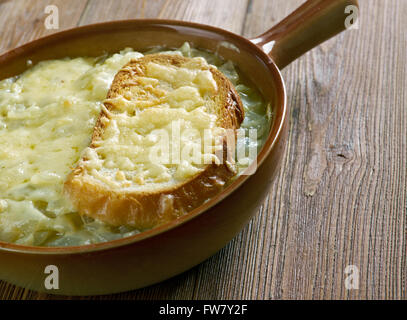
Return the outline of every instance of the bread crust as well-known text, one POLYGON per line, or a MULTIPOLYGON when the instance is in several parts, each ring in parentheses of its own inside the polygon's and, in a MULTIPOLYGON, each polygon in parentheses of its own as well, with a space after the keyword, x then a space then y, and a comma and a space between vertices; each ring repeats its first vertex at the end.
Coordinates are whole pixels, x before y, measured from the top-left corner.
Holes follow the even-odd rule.
MULTIPOLYGON (((182 183, 170 188, 157 190, 156 192, 136 192, 110 188, 86 174, 86 170, 80 161, 69 175, 64 185, 65 191, 80 214, 89 216, 114 226, 127 225, 141 230, 151 228, 174 219, 196 208, 221 191, 229 180, 236 175, 236 171, 231 154, 235 150, 229 150, 226 137, 223 137, 223 161, 219 164, 213 163, 206 166, 204 170, 182 183)), ((207 66, 201 70, 210 70, 219 90, 215 96, 218 115, 218 126, 227 129, 238 129, 244 118, 244 110, 239 96, 232 84, 222 73, 212 66, 207 66)), ((147 64, 151 62, 166 65, 181 66, 191 60, 178 55, 152 54, 130 62, 119 71, 115 77, 107 96, 108 99, 113 99, 121 94, 130 86, 138 85, 131 81, 134 75, 143 75, 147 64)), ((103 132, 105 128, 103 117, 108 117, 108 113, 102 110, 95 125, 90 148, 95 148, 98 140, 102 139, 103 132)), ((108 111, 114 111, 115 106, 109 102, 105 102, 105 106, 108 111)))

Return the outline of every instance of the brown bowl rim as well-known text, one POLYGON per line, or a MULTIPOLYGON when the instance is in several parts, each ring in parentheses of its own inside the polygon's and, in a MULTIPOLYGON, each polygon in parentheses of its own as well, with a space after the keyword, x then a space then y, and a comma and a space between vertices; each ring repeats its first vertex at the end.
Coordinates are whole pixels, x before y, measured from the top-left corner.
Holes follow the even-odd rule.
MULTIPOLYGON (((154 25, 169 25, 189 27, 211 31, 215 33, 222 34, 248 46, 258 54, 263 62, 267 62, 268 69, 275 75, 274 79, 278 101, 282 101, 279 106, 282 110, 281 116, 277 119, 273 119, 273 127, 278 126, 273 136, 273 130, 270 130, 266 141, 257 156, 257 169, 262 164, 269 154, 282 134, 284 122, 286 121, 287 109, 287 100, 285 83, 279 69, 272 59, 263 50, 248 39, 244 37, 223 29, 209 25, 186 21, 165 19, 126 19, 90 24, 68 29, 36 39, 4 53, 0 55, 0 59, 19 52, 34 46, 39 42, 45 42, 55 40, 62 37, 71 35, 76 32, 89 31, 111 25, 124 25, 134 23, 154 25)), ((180 226, 204 213, 208 210, 222 201, 238 189, 250 176, 243 173, 222 191, 197 208, 177 219, 146 231, 141 232, 135 235, 109 241, 79 246, 66 246, 46 247, 22 245, 0 241, 0 251, 4 251, 29 254, 76 254, 87 253, 121 247, 145 240, 161 234, 180 226)))

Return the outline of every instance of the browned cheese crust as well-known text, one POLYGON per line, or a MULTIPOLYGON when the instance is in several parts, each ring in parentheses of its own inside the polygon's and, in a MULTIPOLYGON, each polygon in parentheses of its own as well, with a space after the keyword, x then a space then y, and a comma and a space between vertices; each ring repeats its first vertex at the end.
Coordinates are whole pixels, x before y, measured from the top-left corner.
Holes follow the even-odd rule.
MULTIPOLYGON (((213 163, 208 165, 200 172, 188 180, 171 188, 157 190, 156 192, 139 192, 117 189, 113 189, 102 183, 86 177, 86 169, 79 163, 69 175, 65 183, 65 191, 80 214, 92 217, 114 226, 126 225, 140 229, 148 229, 172 220, 196 208, 221 191, 225 185, 236 173, 234 166, 227 148, 226 137, 223 141, 224 160, 221 165, 213 163)), ((205 68, 211 72, 218 88, 218 92, 213 97, 217 105, 218 126, 228 129, 238 129, 244 118, 244 112, 240 98, 234 87, 226 77, 214 67, 209 66, 205 68)), ((136 75, 143 77, 147 63, 152 62, 163 65, 181 66, 191 59, 177 55, 153 54, 132 61, 120 70, 115 77, 107 96, 108 99, 113 99, 125 92, 131 91, 131 86, 138 86, 132 77, 136 75)), ((95 148, 98 140, 102 139, 104 128, 103 117, 110 117, 105 111, 101 111, 95 126, 90 147, 95 148)), ((111 103, 105 102, 106 110, 114 112, 115 106, 111 103)))

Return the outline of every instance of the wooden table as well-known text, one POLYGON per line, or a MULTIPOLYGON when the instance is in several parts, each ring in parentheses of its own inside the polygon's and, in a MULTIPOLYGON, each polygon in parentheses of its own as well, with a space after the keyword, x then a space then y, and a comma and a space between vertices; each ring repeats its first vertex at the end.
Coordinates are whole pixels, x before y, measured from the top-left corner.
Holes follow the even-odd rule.
MULTIPOLYGON (((260 211, 247 227, 220 252, 200 265, 181 275, 157 285, 132 292, 94 298, 107 299, 388 299, 406 299, 407 265, 407 105, 407 33, 405 27, 407 12, 407 0, 360 0, 361 10, 360 29, 346 32, 313 50, 283 70, 291 109, 289 141, 282 167, 260 211), (359 290, 347 290, 345 286, 345 268, 353 264, 359 269, 359 290)), ((45 7, 51 4, 58 6, 60 30, 101 21, 135 18, 160 18, 181 19, 215 25, 249 37, 262 33, 304 1, 296 0, 83 0, 0 0, 0 53, 52 32, 44 27, 45 7)), ((55 297, 30 291, 0 281, 0 299, 46 299, 55 297)))

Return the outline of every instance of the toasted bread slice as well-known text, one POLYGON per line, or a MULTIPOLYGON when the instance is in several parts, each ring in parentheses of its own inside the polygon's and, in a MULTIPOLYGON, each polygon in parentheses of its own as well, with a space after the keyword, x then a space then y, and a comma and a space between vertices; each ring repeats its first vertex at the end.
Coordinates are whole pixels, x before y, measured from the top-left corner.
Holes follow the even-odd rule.
POLYGON ((114 226, 124 225, 142 229, 147 229, 172 220, 194 209, 219 192, 236 173, 236 169, 228 148, 225 129, 238 129, 243 120, 244 113, 241 101, 232 84, 224 75, 201 58, 186 58, 178 55, 164 54, 152 54, 130 62, 118 72, 112 84, 100 115, 95 126, 91 144, 65 182, 65 189, 74 205, 80 213, 100 220, 114 226), (211 141, 206 150, 201 144, 204 136, 211 141), (212 145, 214 137, 221 144, 212 145), (221 149, 216 152, 216 145, 221 149), (152 154, 157 155, 153 160, 152 154))

